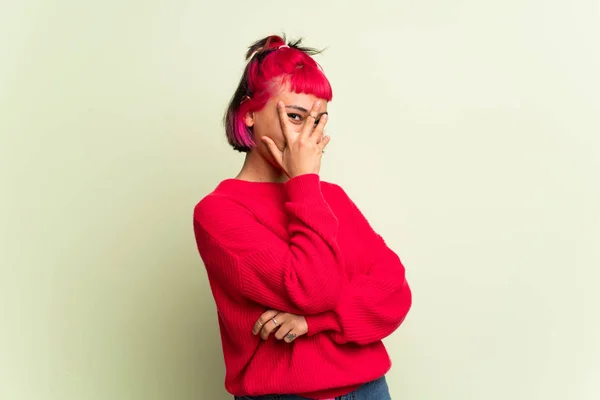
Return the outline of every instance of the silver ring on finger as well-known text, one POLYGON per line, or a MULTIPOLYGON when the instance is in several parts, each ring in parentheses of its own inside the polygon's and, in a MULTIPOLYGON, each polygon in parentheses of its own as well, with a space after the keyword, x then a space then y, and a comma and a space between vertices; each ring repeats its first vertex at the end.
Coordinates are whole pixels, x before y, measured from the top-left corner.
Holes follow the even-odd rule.
POLYGON ((276 317, 272 318, 272 321, 275 326, 276 327, 280 326, 279 325, 276 320, 275 318, 276 317))

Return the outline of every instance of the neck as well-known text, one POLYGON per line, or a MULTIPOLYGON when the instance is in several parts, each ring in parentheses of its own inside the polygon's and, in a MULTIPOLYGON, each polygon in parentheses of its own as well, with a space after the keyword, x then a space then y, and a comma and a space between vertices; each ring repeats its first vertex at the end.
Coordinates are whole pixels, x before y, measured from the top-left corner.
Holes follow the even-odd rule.
POLYGON ((238 179, 254 182, 284 182, 288 180, 287 176, 280 169, 276 168, 257 151, 253 150, 246 154, 244 163, 240 172, 235 178, 238 179))

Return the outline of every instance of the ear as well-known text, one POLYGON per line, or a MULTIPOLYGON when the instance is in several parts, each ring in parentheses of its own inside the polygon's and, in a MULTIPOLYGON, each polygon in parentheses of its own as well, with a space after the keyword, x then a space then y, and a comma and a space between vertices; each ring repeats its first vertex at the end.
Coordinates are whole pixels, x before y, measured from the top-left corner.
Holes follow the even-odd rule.
MULTIPOLYGON (((244 116, 244 122, 247 127, 252 127, 254 124, 255 123, 254 118, 254 113, 252 112, 247 112, 244 116)), ((251 99, 250 98, 249 96, 244 96, 242 99, 241 104, 242 104, 247 101, 251 99)))
POLYGON ((255 122, 254 113, 252 112, 247 112, 244 116, 244 122, 247 127, 253 127, 253 126, 255 122))

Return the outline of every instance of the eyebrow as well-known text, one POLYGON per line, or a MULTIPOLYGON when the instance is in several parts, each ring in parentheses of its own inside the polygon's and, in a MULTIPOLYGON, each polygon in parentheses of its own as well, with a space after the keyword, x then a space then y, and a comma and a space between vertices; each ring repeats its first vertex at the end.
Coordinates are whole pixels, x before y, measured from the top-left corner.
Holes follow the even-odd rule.
MULTIPOLYGON (((297 110, 302 112, 307 113, 310 111, 308 110, 303 107, 295 105, 289 105, 285 107, 287 108, 285 109, 289 108, 297 110)), ((319 114, 319 116, 321 116, 329 113, 326 111, 324 112, 319 114)))

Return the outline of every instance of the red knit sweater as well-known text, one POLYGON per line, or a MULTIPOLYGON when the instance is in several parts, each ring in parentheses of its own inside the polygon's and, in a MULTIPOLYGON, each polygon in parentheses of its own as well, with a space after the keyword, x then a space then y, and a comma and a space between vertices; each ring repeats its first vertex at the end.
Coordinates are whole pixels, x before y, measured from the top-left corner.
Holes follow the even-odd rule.
POLYGON ((339 186, 321 182, 318 175, 310 174, 294 178, 285 183, 256 183, 233 179, 225 180, 210 194, 199 202, 194 211, 194 228, 199 252, 205 265, 217 309, 226 369, 225 387, 231 394, 242 396, 273 394, 293 394, 316 399, 345 395, 362 384, 381 377, 390 369, 391 361, 381 340, 395 331, 404 319, 411 305, 411 292, 405 278, 405 270, 398 257, 373 230, 359 210, 339 186), (290 344, 277 340, 272 334, 266 342, 252 334, 252 326, 267 308, 306 316, 309 332, 290 344))

